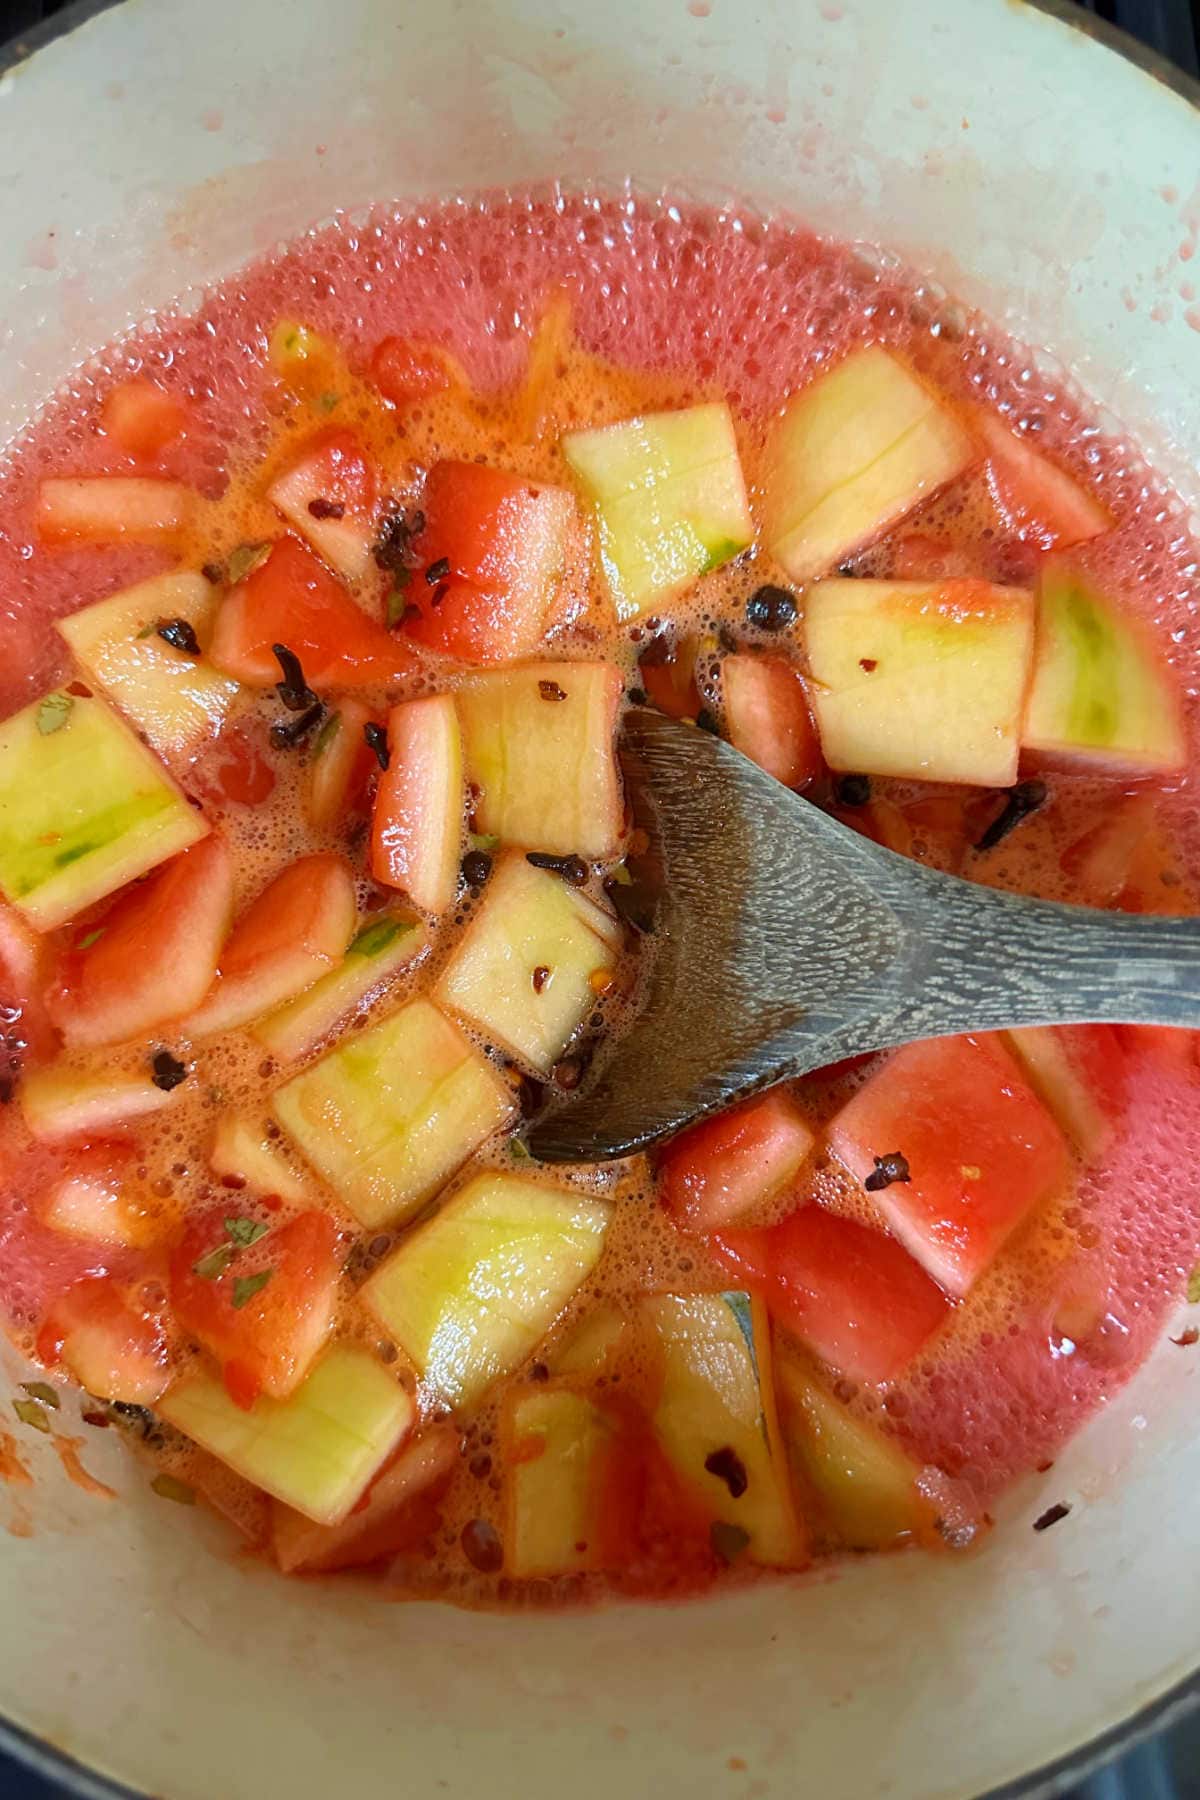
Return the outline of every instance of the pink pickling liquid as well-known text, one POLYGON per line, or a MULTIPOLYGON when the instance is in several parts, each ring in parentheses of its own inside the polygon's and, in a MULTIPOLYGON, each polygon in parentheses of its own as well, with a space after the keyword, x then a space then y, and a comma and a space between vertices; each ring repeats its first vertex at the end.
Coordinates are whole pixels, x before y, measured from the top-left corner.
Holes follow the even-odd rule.
MULTIPOLYGON (((854 345, 893 345, 950 397, 990 404, 1100 495, 1118 523, 1103 545, 1103 579, 1152 624, 1185 692, 1194 747, 1198 680, 1197 555, 1179 504, 1121 439, 1101 434, 1069 380, 1049 373, 1018 345, 878 253, 818 240, 798 227, 656 201, 548 196, 455 201, 418 216, 378 215, 371 225, 334 224, 231 278, 187 318, 164 317, 74 374, 0 469, 0 713, 28 700, 64 666, 49 621, 164 565, 160 552, 37 549, 30 507, 41 476, 125 468, 95 427, 98 404, 115 379, 143 370, 192 404, 202 425, 177 470, 217 494, 225 469, 262 449, 269 329, 284 314, 338 338, 357 367, 389 333, 450 345, 481 389, 517 380, 546 293, 567 289, 581 345, 617 363, 677 373, 681 395, 720 395, 763 428, 789 394, 854 345)), ((887 1402, 888 1417, 923 1456, 966 1478, 984 1499, 1013 1474, 1041 1464, 1151 1348, 1200 1251, 1200 1195, 1192 1174, 1200 1138, 1200 1088, 1189 1067, 1172 1070, 1148 1051, 1131 1061, 1133 1105, 1108 1167, 1084 1174, 1074 1206, 1026 1234, 936 1353, 920 1361, 887 1402), (1069 1319, 1091 1314, 1091 1328, 1076 1344, 1061 1323, 1066 1287, 1069 1319)), ((1190 774, 1169 791, 1162 808, 1188 880, 1200 880, 1200 819, 1190 774)), ((1005 849, 1003 881, 1069 897, 1069 882, 1016 832, 1005 849)), ((53 1270, 12 1261, 0 1286, 28 1300, 86 1254, 57 1248, 53 1270)), ((953 511, 941 506, 938 522, 953 532, 953 511)))

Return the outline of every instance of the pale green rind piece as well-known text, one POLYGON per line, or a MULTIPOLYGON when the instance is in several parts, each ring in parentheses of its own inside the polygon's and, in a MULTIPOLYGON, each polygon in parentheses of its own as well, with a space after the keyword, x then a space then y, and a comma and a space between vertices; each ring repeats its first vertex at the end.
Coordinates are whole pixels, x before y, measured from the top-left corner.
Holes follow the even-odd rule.
POLYGON ((415 1363, 431 1396, 455 1408, 470 1408, 494 1382, 526 1358, 598 1260, 612 1213, 609 1206, 586 1196, 507 1174, 484 1172, 473 1179, 437 1216, 402 1244, 361 1290, 361 1298, 415 1363))
POLYGON ((657 1338, 664 1376, 653 1422, 662 1448, 681 1477, 701 1496, 717 1521, 742 1528, 748 1536, 745 1555, 757 1564, 792 1567, 803 1557, 804 1543, 791 1496, 788 1474, 778 1435, 771 1380, 768 1328, 762 1310, 744 1294, 651 1297, 642 1302, 642 1315, 657 1338), (726 1478, 705 1468, 706 1460, 722 1450, 732 1450, 748 1477, 744 1493, 735 1497, 726 1478))
POLYGON ((311 1164, 364 1226, 391 1225, 403 1219, 428 1200, 477 1148, 514 1115, 513 1091, 463 1033, 430 1002, 419 998, 369 1030, 347 1040, 277 1091, 271 1104, 276 1117, 311 1164))
POLYGON ((176 1098, 176 1091, 159 1088, 148 1073, 90 1072, 55 1066, 29 1071, 20 1085, 19 1094, 23 1116, 32 1135, 42 1141, 55 1141, 120 1125, 161 1110, 176 1098))
POLYGON ((412 964, 428 947, 429 933, 425 922, 407 915, 387 913, 369 922, 350 942, 343 962, 295 999, 256 1021, 249 1030, 281 1063, 303 1059, 395 975, 412 964))
POLYGON ((619 619, 624 620, 673 598, 703 574, 731 559, 752 542, 754 536, 730 409, 722 402, 649 414, 616 424, 565 436, 563 454, 595 505, 602 563, 619 619))
POLYGON ((221 1380, 207 1374, 185 1376, 160 1402, 157 1409, 165 1420, 246 1479, 319 1524, 340 1523, 414 1423, 416 1405, 392 1374, 364 1349, 340 1344, 329 1349, 298 1388, 284 1401, 260 1397, 248 1411, 234 1403, 221 1380))
POLYGON ((1140 621, 1127 618, 1073 570, 1051 563, 1043 569, 1038 596, 1037 644, 1033 678, 1022 734, 1022 745, 1110 768, 1119 767, 1135 772, 1176 770, 1182 766, 1187 755, 1179 702, 1170 674, 1140 621))
POLYGON ((852 1414, 789 1356, 781 1359, 777 1377, 784 1414, 786 1440, 801 1479, 811 1487, 824 1513, 827 1531, 842 1548, 861 1550, 882 1549, 932 1530, 934 1509, 918 1488, 919 1467, 892 1439, 852 1414))
POLYGON ((51 929, 205 836, 210 828, 200 812, 191 807, 154 755, 103 700, 60 692, 42 698, 0 724, 0 891, 40 930, 51 929))
POLYGON ((159 622, 183 619, 191 624, 202 647, 207 641, 217 606, 217 589, 198 573, 180 572, 157 577, 102 599, 56 622, 83 674, 96 682, 164 757, 184 758, 198 749, 219 727, 238 692, 238 684, 217 672, 211 665, 169 645, 155 630, 159 622))
POLYGON ((209 1164, 216 1175, 239 1178, 255 1193, 274 1196, 298 1204, 311 1198, 311 1184, 302 1178, 260 1126, 227 1114, 219 1121, 209 1154, 209 1164))
POLYGON ((470 1020, 491 1040, 504 1046, 542 1075, 546 1076, 598 998, 589 976, 611 970, 619 956, 621 927, 618 922, 554 873, 533 867, 522 856, 511 856, 492 874, 480 909, 459 942, 434 991, 438 999, 470 1020))
POLYGON ((598 1373, 626 1334, 628 1322, 614 1307, 598 1306, 589 1311, 547 1359, 553 1373, 563 1375, 598 1373))
POLYGON ((595 859, 607 859, 618 850, 624 822, 622 790, 615 745, 617 716, 624 685, 620 669, 612 663, 541 662, 469 677, 459 688, 458 697, 467 779, 478 792, 473 808, 476 831, 524 849, 595 859), (542 686, 560 694, 564 697, 546 700, 542 686))
POLYGON ((904 365, 878 345, 854 352, 791 399, 768 447, 765 538, 772 554, 796 581, 821 575, 967 467, 980 453, 969 432, 904 365))
POLYGON ((597 1495, 595 1478, 596 1458, 611 1437, 611 1428, 601 1412, 586 1398, 570 1390, 541 1389, 513 1395, 505 1430, 511 1452, 508 1479, 508 1518, 505 1540, 505 1570, 518 1579, 545 1578, 585 1571, 598 1565, 599 1547, 595 1540, 597 1495), (541 1454, 528 1453, 541 1440, 541 1454))
POLYGON ((804 630, 811 678, 810 689, 824 754, 832 769, 1001 788, 1016 781, 1022 713, 1033 655, 1034 609, 1032 593, 976 581, 916 582, 834 579, 818 582, 806 595, 804 630))

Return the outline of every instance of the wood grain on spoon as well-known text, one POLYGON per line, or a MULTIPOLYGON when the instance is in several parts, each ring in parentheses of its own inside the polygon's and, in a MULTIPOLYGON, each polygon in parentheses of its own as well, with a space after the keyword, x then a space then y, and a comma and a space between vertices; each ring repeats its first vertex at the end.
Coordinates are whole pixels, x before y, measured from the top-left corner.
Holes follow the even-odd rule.
POLYGON ((635 1153, 754 1090, 854 1055, 929 1037, 1034 1025, 1108 1020, 1200 1028, 1200 919, 1114 914, 1008 894, 932 870, 864 839, 790 791, 712 735, 640 707, 628 714, 621 752, 638 822, 648 833, 657 904, 644 1006, 632 1029, 597 1063, 579 1092, 537 1121, 527 1139, 533 1155, 549 1163, 606 1160, 635 1153))

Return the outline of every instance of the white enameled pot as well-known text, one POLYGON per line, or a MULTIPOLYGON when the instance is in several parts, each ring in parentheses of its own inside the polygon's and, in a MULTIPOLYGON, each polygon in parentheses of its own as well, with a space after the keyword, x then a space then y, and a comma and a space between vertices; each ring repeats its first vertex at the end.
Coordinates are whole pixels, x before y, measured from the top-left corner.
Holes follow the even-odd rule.
MULTIPOLYGON (((823 229, 888 245, 1036 346, 1051 346, 1092 396, 1129 427, 1193 503, 1200 494, 1200 319, 1186 286, 1200 215, 1200 119, 1188 97, 1049 11, 1007 0, 406 0, 128 0, 108 12, 67 14, 67 31, 0 75, 0 443, 21 424, 69 367, 143 315, 340 209, 505 184, 634 182, 796 213, 823 229)), ((915 1556, 855 1564, 825 1578, 678 1609, 614 1608, 591 1616, 497 1617, 385 1604, 354 1586, 291 1584, 235 1556, 217 1522, 158 1500, 108 1437, 89 1441, 89 1461, 124 1497, 108 1505, 66 1483, 50 1444, 27 1433, 35 1487, 0 1486, 0 1713, 30 1757, 65 1754, 133 1789, 180 1800, 412 1800, 731 1796, 731 1800, 950 1800, 1014 1782, 1186 1701, 1200 1657, 1197 1360, 1168 1345, 1044 1479, 1012 1493, 983 1552, 964 1561, 915 1556), (1074 1503, 1068 1522, 1036 1535, 1030 1521, 1054 1499, 1074 1503)), ((109 1792, 102 1780, 74 1771, 81 1792, 109 1792)))

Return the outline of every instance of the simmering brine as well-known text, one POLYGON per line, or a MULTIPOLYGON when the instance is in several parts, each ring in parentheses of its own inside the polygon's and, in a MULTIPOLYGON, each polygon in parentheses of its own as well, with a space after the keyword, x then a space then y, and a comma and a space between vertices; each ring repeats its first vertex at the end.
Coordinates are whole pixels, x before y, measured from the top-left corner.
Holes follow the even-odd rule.
POLYGON ((1200 1210, 1185 1172, 1200 1138, 1200 1059, 1191 1033, 1097 1025, 945 1039, 823 1070, 696 1125, 646 1158, 569 1169, 536 1162, 522 1129, 550 1098, 567 1101, 635 1014, 656 941, 646 839, 628 810, 617 747, 625 708, 645 704, 718 734, 854 831, 968 880, 1107 908, 1181 915, 1200 911, 1200 818, 1193 797, 1198 567, 1182 506, 1056 368, 876 249, 821 241, 795 224, 655 200, 545 193, 335 221, 126 338, 73 374, 0 464, 0 1100, 0 1314, 31 1366, 8 1432, 124 1429, 165 1500, 205 1500, 286 1573, 374 1569, 385 1592, 492 1606, 683 1594, 797 1570, 849 1550, 969 1550, 1006 1484, 1041 1470, 1049 1524, 1064 1517, 1049 1471, 1062 1444, 1155 1345, 1200 1256, 1200 1210))

